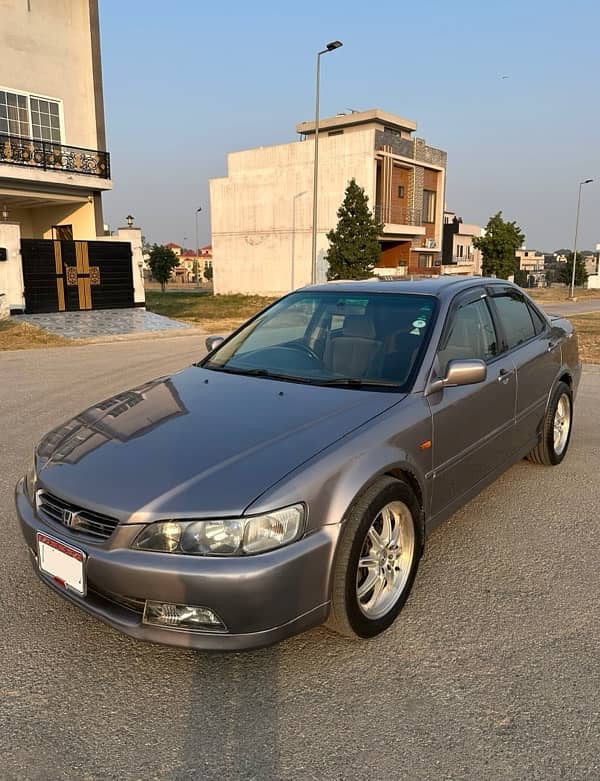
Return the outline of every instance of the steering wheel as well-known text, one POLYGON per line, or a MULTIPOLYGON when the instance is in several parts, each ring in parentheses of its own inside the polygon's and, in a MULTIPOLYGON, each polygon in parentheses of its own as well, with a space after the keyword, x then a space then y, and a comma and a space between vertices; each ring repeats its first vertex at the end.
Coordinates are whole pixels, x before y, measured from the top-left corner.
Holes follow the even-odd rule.
POLYGON ((313 349, 306 344, 302 342, 303 343, 293 343, 279 346, 279 349, 294 351, 300 352, 308 356, 313 360, 317 362, 322 366, 322 359, 317 355, 313 349))

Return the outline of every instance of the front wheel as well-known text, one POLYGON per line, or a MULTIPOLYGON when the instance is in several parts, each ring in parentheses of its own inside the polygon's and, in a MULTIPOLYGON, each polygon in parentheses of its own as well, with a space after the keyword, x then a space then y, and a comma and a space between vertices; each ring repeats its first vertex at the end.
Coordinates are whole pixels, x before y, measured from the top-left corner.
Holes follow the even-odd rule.
POLYGON ((415 494, 405 481, 383 476, 377 480, 358 500, 348 515, 338 551, 333 579, 331 612, 326 625, 338 633, 351 637, 369 638, 376 635, 388 628, 396 618, 407 599, 415 579, 422 548, 422 532, 419 522, 420 509, 415 494))
POLYGON ((544 418, 541 438, 539 444, 528 454, 527 458, 534 463, 546 465, 559 465, 565 457, 570 442, 573 414, 573 398, 571 389, 565 382, 559 382, 553 392, 544 418))

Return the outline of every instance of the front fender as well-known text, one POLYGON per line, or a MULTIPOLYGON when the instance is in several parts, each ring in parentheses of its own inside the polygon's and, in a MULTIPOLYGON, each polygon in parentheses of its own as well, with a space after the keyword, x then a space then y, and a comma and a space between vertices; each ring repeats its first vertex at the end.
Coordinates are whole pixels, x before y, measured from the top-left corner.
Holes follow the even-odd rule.
POLYGON ((419 498, 424 514, 428 513, 430 496, 426 474, 432 470, 432 449, 422 445, 432 439, 432 426, 430 410, 422 394, 408 395, 400 402, 340 440, 291 473, 252 503, 245 511, 249 514, 261 513, 298 502, 304 502, 308 508, 308 532, 326 525, 342 523, 356 498, 381 474, 407 472, 418 488, 419 498))

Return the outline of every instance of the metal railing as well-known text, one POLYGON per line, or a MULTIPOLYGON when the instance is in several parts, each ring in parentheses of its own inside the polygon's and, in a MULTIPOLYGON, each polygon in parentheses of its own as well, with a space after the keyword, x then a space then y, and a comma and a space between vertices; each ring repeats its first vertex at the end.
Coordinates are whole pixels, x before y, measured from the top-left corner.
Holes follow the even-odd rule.
POLYGON ((395 204, 391 204, 387 206, 375 205, 373 210, 375 218, 385 224, 391 223, 395 224, 415 226, 419 227, 422 226, 422 217, 421 210, 395 204))
POLYGON ((0 163, 13 164, 44 169, 78 173, 110 179, 110 156, 108 152, 68 146, 35 139, 0 134, 0 163))

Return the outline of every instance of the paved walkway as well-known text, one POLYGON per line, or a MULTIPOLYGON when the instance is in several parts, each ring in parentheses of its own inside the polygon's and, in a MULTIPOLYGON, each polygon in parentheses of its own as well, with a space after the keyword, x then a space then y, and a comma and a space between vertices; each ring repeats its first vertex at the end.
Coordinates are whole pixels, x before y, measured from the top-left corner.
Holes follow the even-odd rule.
POLYGON ((83 339, 97 337, 156 332, 163 331, 190 328, 188 324, 147 311, 143 308, 131 308, 127 309, 113 309, 71 312, 17 315, 13 319, 25 321, 54 334, 73 339, 83 339))

